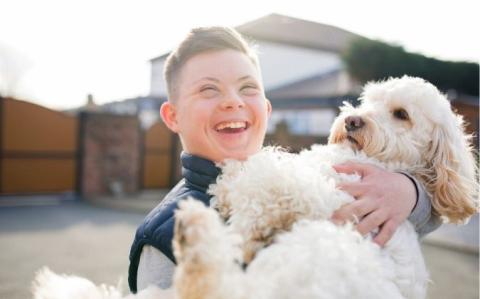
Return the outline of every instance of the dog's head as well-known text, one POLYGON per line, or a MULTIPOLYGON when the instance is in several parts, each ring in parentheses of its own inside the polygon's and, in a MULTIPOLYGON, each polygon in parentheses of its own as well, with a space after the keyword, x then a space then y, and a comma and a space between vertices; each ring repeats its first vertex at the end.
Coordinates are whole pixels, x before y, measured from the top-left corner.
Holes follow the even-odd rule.
POLYGON ((462 222, 476 212, 475 198, 477 194, 476 173, 476 164, 470 142, 471 137, 465 134, 463 119, 452 111, 448 100, 436 87, 422 79, 405 76, 377 83, 368 83, 365 87, 360 99, 362 104, 357 108, 347 105, 341 108, 342 112, 333 124, 328 142, 342 144, 362 151, 369 156, 384 162, 400 162, 418 170, 416 174, 423 182, 432 196, 432 203, 436 212, 454 222, 462 222))

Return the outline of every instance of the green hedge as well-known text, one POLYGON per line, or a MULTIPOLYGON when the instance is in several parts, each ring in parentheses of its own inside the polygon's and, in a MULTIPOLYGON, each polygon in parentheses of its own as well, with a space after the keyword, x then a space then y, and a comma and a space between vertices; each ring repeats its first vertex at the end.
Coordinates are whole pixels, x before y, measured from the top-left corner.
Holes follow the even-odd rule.
POLYGON ((404 75, 408 75, 421 77, 429 81, 445 91, 450 89, 454 89, 458 92, 476 96, 479 96, 479 67, 478 63, 444 61, 424 56, 420 54, 406 52, 403 47, 392 45, 379 41, 364 39, 359 39, 352 42, 347 50, 343 53, 342 57, 350 74, 362 83, 373 80, 378 80, 385 79, 389 77, 399 77, 404 75))

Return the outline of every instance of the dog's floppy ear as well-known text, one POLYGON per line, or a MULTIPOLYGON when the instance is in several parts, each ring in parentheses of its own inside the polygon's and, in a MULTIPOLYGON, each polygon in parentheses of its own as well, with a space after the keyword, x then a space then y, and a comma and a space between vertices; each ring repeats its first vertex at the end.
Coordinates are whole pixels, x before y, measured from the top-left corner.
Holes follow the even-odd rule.
POLYGON ((431 163, 428 171, 423 178, 427 189, 432 195, 432 206, 437 213, 448 218, 449 222, 457 223, 461 223, 477 212, 477 204, 476 200, 478 193, 478 186, 476 180, 477 168, 470 141, 472 136, 465 135, 463 120, 460 116, 455 116, 452 112, 450 121, 446 118, 442 124, 436 124, 433 133, 431 145, 426 158, 431 163))

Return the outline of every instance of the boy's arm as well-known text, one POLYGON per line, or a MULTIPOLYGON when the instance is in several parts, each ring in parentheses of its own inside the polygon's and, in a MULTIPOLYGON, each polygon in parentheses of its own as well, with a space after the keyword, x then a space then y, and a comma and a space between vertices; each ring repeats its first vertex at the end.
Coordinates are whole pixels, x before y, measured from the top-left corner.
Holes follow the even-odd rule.
POLYGON ((382 246, 390 239, 399 225, 408 218, 414 224, 418 234, 423 235, 436 229, 440 224, 440 220, 432 216, 429 198, 421 185, 401 173, 390 172, 368 164, 350 162, 334 166, 337 172, 359 174, 362 178, 360 182, 338 184, 338 187, 349 193, 357 199, 355 201, 342 207, 333 214, 332 221, 341 223, 349 220, 360 219, 356 227, 360 233, 366 234, 380 227, 379 233, 375 236, 374 241, 382 246))
POLYGON ((172 284, 173 275, 175 264, 166 256, 160 251, 153 247, 148 245, 144 245, 140 257, 137 275, 137 290, 139 291, 146 288, 150 285, 155 285, 163 289, 169 288, 172 284))
POLYGON ((400 172, 410 179, 413 183, 416 189, 417 193, 417 199, 416 204, 411 213, 408 219, 414 226, 417 233, 422 237, 431 232, 437 229, 442 223, 441 219, 437 216, 432 213, 431 199, 429 195, 426 191, 423 185, 415 178, 409 174, 404 172, 400 172))

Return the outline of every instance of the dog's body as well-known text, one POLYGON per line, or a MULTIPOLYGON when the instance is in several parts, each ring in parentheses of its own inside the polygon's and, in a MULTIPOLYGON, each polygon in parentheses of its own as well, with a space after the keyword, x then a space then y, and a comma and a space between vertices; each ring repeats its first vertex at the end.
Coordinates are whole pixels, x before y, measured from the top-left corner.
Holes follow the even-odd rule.
MULTIPOLYGON (((393 298, 424 298, 428 277, 414 228, 408 221, 401 225, 385 248, 381 249, 368 238, 364 238, 351 226, 336 226, 328 220, 336 209, 355 200, 350 195, 335 188, 336 184, 343 181, 353 181, 361 179, 356 175, 340 175, 332 168, 333 164, 348 161, 366 162, 379 165, 379 162, 347 148, 337 145, 315 147, 298 155, 267 149, 243 162, 228 162, 223 169, 223 175, 211 189, 211 193, 215 196, 212 204, 229 223, 224 229, 214 214, 203 213, 206 208, 193 202, 183 203, 178 216, 179 226, 177 238, 183 238, 184 245, 175 247, 181 264, 184 256, 202 261, 202 267, 207 268, 213 262, 202 258, 196 251, 201 249, 189 244, 195 237, 204 240, 213 239, 208 245, 209 256, 222 256, 223 261, 211 269, 216 278, 231 276, 233 280, 222 290, 217 284, 207 298, 393 298), (229 284, 242 286, 236 297, 229 293, 229 284), (234 261, 251 261, 244 273, 234 261), (240 242, 229 236, 235 234, 243 237, 240 242), (218 268, 219 264, 227 268, 218 268)), ((198 272, 191 269, 177 273, 177 281, 185 279, 187 271, 191 273, 198 272)), ((199 278, 191 274, 190 281, 183 283, 191 288, 199 278)), ((391 169, 399 170, 399 165, 389 165, 391 169)))
MULTIPOLYGON (((264 150, 243 162, 229 161, 222 165, 222 175, 209 191, 214 195, 212 204, 220 213, 216 213, 194 201, 183 201, 177 214, 174 248, 178 264, 174 279, 175 297, 184 299, 205 298, 425 298, 428 277, 415 231, 409 222, 402 223, 384 249, 379 247, 355 231, 352 225, 336 226, 328 221, 333 212, 341 206, 354 200, 350 195, 335 188, 336 184, 345 180, 360 180, 359 176, 337 174, 331 166, 349 160, 372 163, 390 170, 407 171, 421 181, 432 196, 432 204, 437 215, 454 222, 462 222, 476 212, 472 199, 476 195, 475 166, 468 139, 464 134, 462 120, 452 113, 448 102, 435 87, 417 78, 404 77, 366 86, 360 108, 346 107, 333 125, 328 146, 318 146, 296 155, 270 149, 264 150), (240 265, 244 262, 251 262, 244 271, 240 265), (219 214, 227 221, 227 225, 223 224, 219 214)), ((36 299, 67 297, 37 296, 36 299)))

